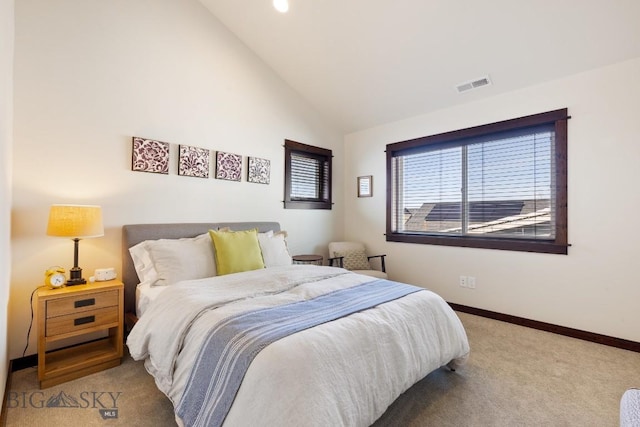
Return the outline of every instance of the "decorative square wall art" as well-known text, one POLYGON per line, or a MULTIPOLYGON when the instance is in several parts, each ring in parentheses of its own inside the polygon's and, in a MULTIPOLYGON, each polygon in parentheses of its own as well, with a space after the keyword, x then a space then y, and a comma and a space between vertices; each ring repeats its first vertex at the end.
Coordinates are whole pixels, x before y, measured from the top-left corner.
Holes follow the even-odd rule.
POLYGON ((178 175, 205 178, 209 178, 210 158, 210 150, 186 145, 179 145, 179 154, 178 175))
POLYGON ((216 178, 221 179, 235 181, 241 181, 242 160, 242 156, 234 154, 218 151, 216 158, 216 178))
POLYGON ((170 147, 169 143, 149 139, 145 139, 137 137, 133 137, 132 148, 132 171, 138 171, 165 174, 169 174, 169 159, 170 147))
POLYGON ((252 183, 269 184, 270 182, 270 160, 260 158, 252 157, 248 157, 248 170, 247 181, 252 183))

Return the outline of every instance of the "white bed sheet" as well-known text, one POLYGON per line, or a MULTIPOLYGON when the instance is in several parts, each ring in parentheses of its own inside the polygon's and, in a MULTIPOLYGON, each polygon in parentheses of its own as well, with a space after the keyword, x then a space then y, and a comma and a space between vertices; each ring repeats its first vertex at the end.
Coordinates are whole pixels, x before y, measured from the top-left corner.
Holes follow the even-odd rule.
POLYGON ((157 297, 161 293, 168 287, 164 286, 152 286, 150 281, 146 281, 148 282, 143 282, 137 285, 136 290, 136 314, 139 319, 149 306, 157 297))
MULTIPOLYGON (((290 426, 367 426, 374 422, 399 395, 434 369, 449 363, 463 363, 469 351, 468 341, 461 322, 442 298, 429 291, 423 291, 287 337, 267 347, 255 358, 246 375, 225 422, 225 426, 267 425, 290 426)), ((276 269, 266 273, 250 272, 209 279, 182 282, 153 303, 146 314, 132 330, 127 343, 135 360, 145 359, 145 367, 154 377, 159 388, 176 404, 180 400, 196 354, 210 326, 221 319, 238 312, 312 297, 316 295, 370 281, 371 277, 359 275, 330 267, 293 266, 290 273, 276 269), (212 297, 231 301, 186 319, 187 305, 199 306, 212 297), (302 278, 309 283, 290 286, 302 278)))

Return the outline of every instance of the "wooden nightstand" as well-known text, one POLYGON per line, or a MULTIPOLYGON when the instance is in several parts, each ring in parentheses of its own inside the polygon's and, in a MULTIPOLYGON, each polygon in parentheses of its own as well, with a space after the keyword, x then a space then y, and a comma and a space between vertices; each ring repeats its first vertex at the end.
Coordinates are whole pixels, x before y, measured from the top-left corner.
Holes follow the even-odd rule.
POLYGON ((124 290, 122 282, 115 280, 54 289, 42 288, 37 291, 38 351, 38 378, 40 382, 40 388, 45 388, 112 367, 119 365, 123 354, 123 304, 124 290), (47 346, 58 341, 101 331, 108 333, 106 337, 60 349, 47 351, 47 346))

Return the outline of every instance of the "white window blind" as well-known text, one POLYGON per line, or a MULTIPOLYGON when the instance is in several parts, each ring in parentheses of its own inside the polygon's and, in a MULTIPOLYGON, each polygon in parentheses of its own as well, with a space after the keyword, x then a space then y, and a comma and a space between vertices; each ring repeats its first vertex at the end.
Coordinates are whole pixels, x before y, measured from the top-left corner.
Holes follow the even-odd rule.
POLYGON ((319 201, 328 198, 328 188, 329 184, 328 175, 328 163, 323 158, 319 158, 294 152, 291 156, 291 200, 308 200, 319 201))
POLYGON ((513 237, 533 239, 554 239, 552 222, 554 205, 553 193, 554 161, 554 126, 544 126, 485 138, 466 140, 454 146, 443 147, 431 146, 398 154, 393 160, 392 171, 396 196, 394 205, 395 227, 398 232, 439 233, 449 235, 485 235, 495 237, 513 237))

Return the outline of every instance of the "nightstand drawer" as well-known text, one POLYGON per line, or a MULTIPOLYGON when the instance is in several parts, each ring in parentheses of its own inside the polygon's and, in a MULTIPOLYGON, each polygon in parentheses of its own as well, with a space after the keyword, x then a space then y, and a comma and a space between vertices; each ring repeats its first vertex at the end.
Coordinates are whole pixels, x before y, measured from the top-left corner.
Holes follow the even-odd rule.
POLYGON ((48 319, 46 323, 46 337, 64 334, 88 328, 115 323, 119 322, 119 315, 118 306, 110 307, 66 315, 48 319))
POLYGON ((118 306, 118 290, 112 290, 110 291, 100 292, 74 296, 47 301, 46 308, 46 317, 51 318, 64 315, 79 313, 86 311, 107 307, 118 306))

